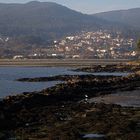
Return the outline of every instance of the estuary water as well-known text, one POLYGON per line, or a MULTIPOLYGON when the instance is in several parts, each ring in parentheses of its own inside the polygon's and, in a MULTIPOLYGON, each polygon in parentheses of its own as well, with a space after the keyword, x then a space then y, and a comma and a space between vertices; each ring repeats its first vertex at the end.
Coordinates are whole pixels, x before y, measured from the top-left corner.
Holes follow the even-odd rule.
MULTIPOLYGON (((31 82, 33 83, 25 82, 20 82, 16 81, 16 79, 23 78, 27 78, 42 77, 46 77, 58 75, 78 75, 87 74, 91 74, 91 73, 70 71, 70 68, 64 67, 0 67, 0 98, 7 97, 5 96, 11 95, 15 95, 23 92, 27 92, 38 91, 44 89, 48 87, 51 87, 59 83, 60 83, 60 81, 42 82, 31 82)), ((107 73, 103 72, 105 73, 92 73, 94 75, 107 75, 124 76, 128 74, 126 73, 107 73)))
POLYGON ((57 67, 0 67, 0 98, 2 98, 9 95, 15 95, 24 92, 34 91, 38 91, 43 89, 46 88, 51 87, 59 83, 60 83, 60 81, 56 81, 42 82, 20 82, 16 81, 16 79, 23 78, 27 78, 42 77, 46 77, 58 75, 62 75, 66 74, 73 75, 78 73, 79 74, 84 74, 84 72, 78 72, 70 71, 69 68, 59 67, 55 68, 57 67))

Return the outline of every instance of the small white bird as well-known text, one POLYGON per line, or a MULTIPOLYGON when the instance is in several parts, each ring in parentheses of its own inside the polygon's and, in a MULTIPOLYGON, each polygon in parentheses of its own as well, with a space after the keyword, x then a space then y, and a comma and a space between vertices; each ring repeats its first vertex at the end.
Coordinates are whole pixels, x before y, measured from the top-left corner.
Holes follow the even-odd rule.
POLYGON ((88 95, 85 95, 85 98, 88 98, 88 95))

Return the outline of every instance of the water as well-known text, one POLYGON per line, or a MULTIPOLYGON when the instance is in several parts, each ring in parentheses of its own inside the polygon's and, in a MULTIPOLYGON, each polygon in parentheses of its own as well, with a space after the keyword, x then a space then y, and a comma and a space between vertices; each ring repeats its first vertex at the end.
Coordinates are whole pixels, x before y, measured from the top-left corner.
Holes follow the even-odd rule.
POLYGON ((104 138, 105 136, 106 135, 98 134, 87 134, 83 136, 83 138, 87 138, 91 139, 89 138, 94 139, 92 138, 97 139, 104 138))
POLYGON ((45 77, 59 75, 77 75, 86 74, 101 75, 105 75, 124 76, 128 74, 126 73, 93 73, 79 72, 71 71, 70 68, 62 67, 25 67, 0 67, 0 98, 2 98, 9 95, 13 95, 18 94, 23 92, 36 91, 42 90, 42 89, 53 86, 59 83, 60 83, 60 81, 42 82, 35 82, 31 83, 27 82, 20 82, 16 81, 16 79, 23 78, 28 78, 41 77, 45 77))
POLYGON ((121 91, 114 93, 116 94, 111 94, 97 97, 89 99, 88 102, 90 103, 94 102, 95 103, 100 103, 111 104, 115 104, 120 105, 124 107, 140 107, 140 89, 136 89, 138 90, 128 91, 121 91))
POLYGON ((86 74, 83 72, 76 72, 68 70, 68 68, 60 67, 24 67, 0 67, 0 98, 2 98, 9 95, 13 95, 18 94, 24 92, 34 91, 38 91, 48 87, 51 87, 61 82, 59 81, 41 82, 31 82, 33 83, 25 82, 20 82, 16 81, 16 79, 28 77, 27 78, 41 77, 45 77, 59 75, 70 74, 68 75, 81 74, 86 74))
POLYGON ((126 76, 130 74, 131 73, 123 72, 97 72, 93 73, 88 73, 96 76, 126 76))

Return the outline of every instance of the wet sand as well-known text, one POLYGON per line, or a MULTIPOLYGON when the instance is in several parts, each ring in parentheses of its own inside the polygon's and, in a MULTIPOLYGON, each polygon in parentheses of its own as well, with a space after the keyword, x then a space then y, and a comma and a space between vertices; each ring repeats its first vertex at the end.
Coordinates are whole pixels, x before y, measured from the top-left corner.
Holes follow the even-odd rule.
POLYGON ((115 104, 120 105, 124 107, 124 106, 127 107, 140 107, 140 90, 135 90, 133 91, 127 91, 121 92, 123 91, 119 92, 115 93, 117 94, 112 94, 98 97, 90 99, 89 100, 90 103, 94 102, 95 103, 100 103, 111 104, 115 104))

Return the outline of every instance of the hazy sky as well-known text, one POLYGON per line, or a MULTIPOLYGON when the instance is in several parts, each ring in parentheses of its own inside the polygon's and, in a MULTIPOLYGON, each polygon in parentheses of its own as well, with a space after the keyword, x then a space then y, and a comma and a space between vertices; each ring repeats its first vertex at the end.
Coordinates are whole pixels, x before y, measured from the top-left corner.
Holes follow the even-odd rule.
MULTIPOLYGON (((127 9, 131 8, 140 7, 140 0, 38 0, 41 1, 47 1, 56 2, 60 4, 64 5, 72 9, 83 12, 84 13, 95 13, 105 11, 107 11, 121 9, 127 9)), ((1 3, 25 3, 33 0, 0 0, 1 3)))

